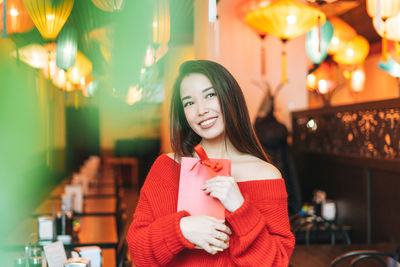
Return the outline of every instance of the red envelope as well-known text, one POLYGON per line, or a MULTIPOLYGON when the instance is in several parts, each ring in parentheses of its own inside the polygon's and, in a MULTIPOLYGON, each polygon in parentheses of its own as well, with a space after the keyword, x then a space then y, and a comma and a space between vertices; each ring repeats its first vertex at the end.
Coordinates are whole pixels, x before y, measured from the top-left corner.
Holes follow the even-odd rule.
POLYGON ((228 159, 209 159, 201 146, 197 145, 195 148, 195 152, 199 155, 200 159, 191 157, 183 157, 181 160, 181 166, 178 199, 177 211, 186 210, 192 215, 208 215, 220 219, 225 219, 225 208, 220 201, 204 193, 200 188, 207 180, 218 175, 225 176, 230 176, 231 170, 231 161, 228 159))

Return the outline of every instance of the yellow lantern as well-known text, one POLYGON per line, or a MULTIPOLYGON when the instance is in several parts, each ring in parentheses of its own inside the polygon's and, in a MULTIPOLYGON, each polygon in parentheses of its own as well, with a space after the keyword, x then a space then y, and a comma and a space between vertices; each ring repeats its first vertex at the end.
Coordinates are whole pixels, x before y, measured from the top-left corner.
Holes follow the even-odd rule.
MULTIPOLYGON (((41 45, 37 44, 30 44, 19 49, 18 51, 19 59, 34 68, 40 68, 38 69, 44 68, 48 66, 49 58, 49 52, 46 48, 41 45)), ((16 51, 14 51, 12 56, 16 56, 16 51)))
POLYGON ((246 22, 246 17, 247 13, 257 9, 266 7, 266 6, 270 5, 271 1, 272 0, 243 0, 236 8, 236 13, 239 19, 244 23, 252 28, 257 34, 261 40, 261 48, 260 53, 261 57, 260 58, 261 74, 263 77, 266 73, 266 61, 265 63, 266 52, 265 43, 262 41, 266 38, 266 33, 259 30, 253 27, 246 22))
MULTIPOLYGON (((252 27, 258 30, 275 36, 281 39, 284 43, 288 40, 304 34, 315 26, 321 25, 325 22, 326 18, 325 14, 319 10, 302 3, 291 0, 279 0, 265 7, 256 9, 247 13, 246 16, 246 22, 252 27)), ((282 74, 281 83, 285 84, 287 80, 286 75, 286 53, 283 49, 282 54, 282 74)))
POLYGON ((112 12, 121 10, 123 8, 124 0, 92 0, 93 4, 100 9, 101 9, 108 12, 112 12))
POLYGON ((74 84, 78 84, 80 83, 82 78, 87 76, 88 75, 89 75, 92 70, 92 64, 89 59, 88 59, 79 51, 78 51, 76 56, 76 60, 74 66, 71 67, 67 72, 67 76, 68 80, 72 82, 74 84))
MULTIPOLYGON (((21 0, 8 0, 6 3, 6 22, 7 34, 20 33, 29 31, 33 29, 34 25, 30 17, 21 0)), ((3 27, 3 3, 0 4, 0 29, 4 28, 3 27)))
POLYGON ((353 65, 360 64, 364 61, 367 56, 369 52, 369 45, 368 41, 362 36, 358 35, 351 41, 346 43, 341 50, 334 54, 333 58, 338 64, 349 65, 353 65))
POLYGON ((50 0, 24 0, 24 4, 28 12, 34 23, 43 37, 43 38, 48 39, 54 40, 62 28, 70 14, 73 6, 74 0, 56 0, 58 1, 50 0))
POLYGON ((366 2, 367 12, 370 17, 381 19, 384 21, 387 19, 396 15, 400 12, 400 0, 367 0, 366 2))
POLYGON ((170 36, 170 20, 169 5, 169 1, 167 0, 155 0, 154 2, 153 17, 153 43, 158 44, 165 44, 169 42, 170 36))
POLYGON ((325 14, 319 10, 302 3, 291 0, 279 0, 263 8, 260 8, 247 13, 246 18, 246 22, 257 30, 271 34, 283 40, 288 40, 306 33, 314 27, 325 22, 326 18, 325 14))
POLYGON ((329 45, 328 50, 328 54, 332 55, 333 54, 342 49, 345 44, 349 41, 350 41, 357 35, 356 31, 352 27, 342 20, 337 17, 330 17, 329 20, 333 26, 334 30, 333 36, 329 45))

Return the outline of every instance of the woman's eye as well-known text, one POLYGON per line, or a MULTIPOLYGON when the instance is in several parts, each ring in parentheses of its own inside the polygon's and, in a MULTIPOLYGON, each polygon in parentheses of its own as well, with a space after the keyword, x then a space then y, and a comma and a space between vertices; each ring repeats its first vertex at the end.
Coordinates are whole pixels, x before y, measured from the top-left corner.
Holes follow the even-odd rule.
POLYGON ((193 103, 194 102, 190 101, 185 103, 184 102, 183 107, 187 107, 193 104, 193 103))
POLYGON ((207 93, 206 98, 210 98, 217 95, 216 94, 216 93, 213 92, 208 94, 207 93))

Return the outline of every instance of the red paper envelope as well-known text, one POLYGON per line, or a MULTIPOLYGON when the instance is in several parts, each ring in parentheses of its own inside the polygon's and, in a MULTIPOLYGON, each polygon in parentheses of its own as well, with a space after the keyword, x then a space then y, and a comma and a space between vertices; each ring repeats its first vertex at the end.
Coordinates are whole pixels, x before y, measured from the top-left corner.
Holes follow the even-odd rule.
POLYGON ((226 176, 230 176, 231 170, 231 161, 228 159, 209 159, 201 146, 197 145, 194 149, 200 158, 184 157, 181 160, 181 165, 179 189, 177 211, 186 210, 192 215, 208 215, 220 219, 224 219, 225 208, 220 201, 204 193, 200 188, 207 180, 218 175, 226 176))

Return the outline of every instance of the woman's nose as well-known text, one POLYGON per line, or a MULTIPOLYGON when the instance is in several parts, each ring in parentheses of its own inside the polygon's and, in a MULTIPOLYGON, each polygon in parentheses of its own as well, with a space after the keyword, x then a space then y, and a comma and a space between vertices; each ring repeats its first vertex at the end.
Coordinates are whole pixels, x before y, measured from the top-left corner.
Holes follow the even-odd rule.
POLYGON ((206 104, 201 101, 199 101, 197 105, 198 116, 199 115, 203 115, 207 113, 208 113, 208 109, 206 104))

